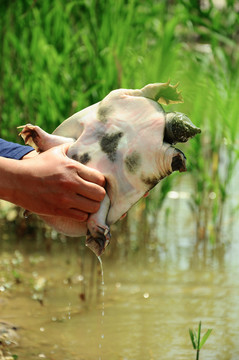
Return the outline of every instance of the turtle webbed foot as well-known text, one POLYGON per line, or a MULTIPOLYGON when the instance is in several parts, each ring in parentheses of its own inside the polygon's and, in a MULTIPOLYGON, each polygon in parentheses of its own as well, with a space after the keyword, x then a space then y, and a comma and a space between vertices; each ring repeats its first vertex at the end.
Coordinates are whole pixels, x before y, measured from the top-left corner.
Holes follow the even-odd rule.
POLYGON ((17 127, 22 129, 20 133, 19 134, 23 139, 26 145, 30 145, 31 146, 38 152, 42 151, 42 147, 43 143, 44 135, 45 132, 39 127, 31 124, 27 124, 27 125, 17 127), (43 136, 43 140, 42 138, 43 136))
POLYGON ((26 144, 31 146, 38 152, 43 152, 55 146, 62 145, 60 144, 68 143, 72 144, 75 140, 72 138, 63 137, 55 135, 49 134, 39 127, 31 124, 26 124, 28 125, 20 126, 17 128, 22 129, 20 133, 19 134, 23 139, 25 143, 26 144))
POLYGON ((110 242, 111 235, 110 232, 109 228, 106 226, 102 227, 100 226, 99 225, 98 230, 97 234, 94 230, 94 236, 92 235, 90 231, 88 231, 86 238, 86 243, 85 241, 86 246, 92 250, 96 255, 97 256, 101 256, 110 242))

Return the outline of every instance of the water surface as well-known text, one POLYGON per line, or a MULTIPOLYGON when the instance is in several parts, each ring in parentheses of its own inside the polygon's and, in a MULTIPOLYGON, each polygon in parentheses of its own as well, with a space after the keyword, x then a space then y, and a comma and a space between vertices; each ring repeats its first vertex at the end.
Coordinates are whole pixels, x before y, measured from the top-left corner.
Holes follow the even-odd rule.
MULTIPOLYGON (((103 290, 99 262, 87 249, 78 251, 78 245, 72 241, 62 244, 54 241, 50 254, 46 252, 44 246, 36 248, 32 242, 22 240, 18 245, 7 246, 3 243, 1 252, 0 319, 11 322, 19 326, 20 344, 10 352, 18 355, 19 359, 96 360, 154 360, 191 359, 195 358, 188 332, 189 327, 196 329, 201 319, 203 332, 212 327, 213 331, 201 352, 201 359, 234 360, 239 359, 239 271, 238 267, 239 245, 236 237, 216 249, 209 246, 205 248, 202 243, 196 244, 193 226, 179 227, 176 222, 173 228, 160 226, 156 233, 160 240, 141 250, 129 253, 127 257, 119 252, 111 256, 103 255, 104 281, 103 290), (102 321, 102 308, 105 312, 102 321)), ((185 216, 184 204, 174 206, 171 218, 180 210, 185 216)))

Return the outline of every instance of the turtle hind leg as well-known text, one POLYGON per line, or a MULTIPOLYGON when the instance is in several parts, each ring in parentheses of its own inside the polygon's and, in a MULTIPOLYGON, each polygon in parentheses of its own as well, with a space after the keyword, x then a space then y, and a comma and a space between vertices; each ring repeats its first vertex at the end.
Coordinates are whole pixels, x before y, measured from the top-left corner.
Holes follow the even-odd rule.
POLYGON ((110 206, 110 200, 107 194, 106 194, 104 199, 101 203, 100 208, 97 213, 91 214, 87 222, 88 232, 86 238, 86 246, 90 248, 97 256, 101 255, 110 242, 111 235, 109 227, 106 222, 107 216, 110 206))
POLYGON ((39 127, 34 125, 28 124, 27 125, 18 127, 18 128, 22 128, 22 130, 19 134, 24 140, 25 144, 32 146, 35 150, 39 152, 43 152, 55 146, 60 145, 66 143, 73 143, 74 139, 59 136, 55 135, 52 135, 46 132, 39 127))

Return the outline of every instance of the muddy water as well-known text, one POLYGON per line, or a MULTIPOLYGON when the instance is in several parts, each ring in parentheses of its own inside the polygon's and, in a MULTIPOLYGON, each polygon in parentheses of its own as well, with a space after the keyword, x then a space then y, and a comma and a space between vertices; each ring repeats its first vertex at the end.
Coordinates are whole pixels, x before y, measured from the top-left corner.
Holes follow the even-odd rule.
MULTIPOLYGON (((51 255, 40 249, 29 249, 30 245, 24 241, 13 249, 3 248, 1 252, 0 319, 19 325, 20 345, 11 350, 11 354, 18 354, 18 359, 85 360, 151 360, 194 359, 195 355, 190 342, 188 328, 197 328, 198 322, 202 320, 202 333, 208 328, 213 328, 213 332, 201 352, 201 359, 234 360, 239 359, 239 243, 232 228, 232 242, 216 250, 206 249, 200 244, 196 247, 193 228, 188 225, 183 229, 175 224, 173 232, 168 228, 159 230, 160 245, 129 255, 127 259, 123 256, 116 256, 112 259, 106 256, 102 256, 104 274, 104 295, 102 299, 102 281, 100 268, 98 274, 90 292, 92 257, 87 248, 84 256, 85 262, 79 262, 79 255, 73 242, 69 244, 54 244, 51 255), (102 321, 102 308, 105 316, 102 321)), ((175 213, 179 211, 185 214, 184 204, 175 206, 175 213)), ((190 222, 190 215, 186 220, 190 222)), ((98 262, 96 258, 95 268, 98 262)))

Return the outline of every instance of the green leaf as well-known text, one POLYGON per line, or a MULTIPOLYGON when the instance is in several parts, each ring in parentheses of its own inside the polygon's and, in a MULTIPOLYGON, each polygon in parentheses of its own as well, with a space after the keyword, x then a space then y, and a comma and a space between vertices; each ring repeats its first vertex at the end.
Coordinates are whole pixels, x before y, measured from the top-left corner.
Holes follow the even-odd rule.
POLYGON ((207 340, 210 335, 212 331, 212 329, 208 329, 206 333, 204 335, 201 341, 199 346, 199 350, 200 350, 207 340))
POLYGON ((198 329, 197 344, 197 349, 199 349, 200 343, 201 329, 201 320, 199 323, 198 329))
POLYGON ((190 329, 189 328, 189 333, 194 350, 195 349, 196 349, 195 335, 193 331, 190 329))

